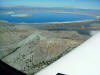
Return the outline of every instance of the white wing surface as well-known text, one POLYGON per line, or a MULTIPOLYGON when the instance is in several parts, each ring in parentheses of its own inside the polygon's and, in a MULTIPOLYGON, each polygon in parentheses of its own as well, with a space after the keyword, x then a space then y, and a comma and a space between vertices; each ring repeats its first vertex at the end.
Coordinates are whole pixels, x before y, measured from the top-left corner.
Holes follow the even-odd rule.
POLYGON ((88 40, 82 44, 78 47, 76 48, 72 51, 64 56, 58 60, 56 61, 52 64, 46 68, 35 74, 36 75, 56 75, 57 73, 61 73, 67 75, 100 75, 100 32, 98 33, 88 40))

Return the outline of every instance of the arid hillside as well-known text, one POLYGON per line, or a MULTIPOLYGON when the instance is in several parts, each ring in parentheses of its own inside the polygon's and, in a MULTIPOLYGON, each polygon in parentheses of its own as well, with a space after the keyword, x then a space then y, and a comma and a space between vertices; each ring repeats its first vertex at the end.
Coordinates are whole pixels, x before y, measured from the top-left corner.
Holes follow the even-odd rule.
POLYGON ((27 74, 33 74, 39 71, 44 68, 58 59, 62 56, 71 51, 71 50, 79 45, 89 38, 91 36, 88 34, 79 33, 77 30, 55 30, 41 29, 37 27, 36 26, 35 24, 19 23, 11 23, 0 21, 0 53, 0 59, 8 64, 21 71, 27 74))

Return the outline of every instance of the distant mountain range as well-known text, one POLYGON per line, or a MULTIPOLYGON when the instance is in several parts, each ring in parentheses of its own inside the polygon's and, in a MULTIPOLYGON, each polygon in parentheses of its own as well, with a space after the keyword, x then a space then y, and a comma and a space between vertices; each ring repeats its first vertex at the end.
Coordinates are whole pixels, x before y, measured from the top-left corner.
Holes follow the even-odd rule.
POLYGON ((86 9, 72 8, 58 7, 30 7, 22 6, 19 6, 15 7, 0 7, 0 12, 11 11, 15 11, 13 12, 20 11, 55 11, 66 12, 70 12, 83 13, 91 13, 89 14, 93 13, 92 14, 100 15, 100 9, 86 9))
POLYGON ((11 11, 18 10, 63 10, 67 11, 65 10, 72 11, 81 11, 79 10, 84 11, 93 11, 100 12, 100 9, 83 9, 75 8, 71 8, 59 7, 28 7, 22 6, 19 6, 15 7, 0 7, 0 10, 13 10, 11 11))

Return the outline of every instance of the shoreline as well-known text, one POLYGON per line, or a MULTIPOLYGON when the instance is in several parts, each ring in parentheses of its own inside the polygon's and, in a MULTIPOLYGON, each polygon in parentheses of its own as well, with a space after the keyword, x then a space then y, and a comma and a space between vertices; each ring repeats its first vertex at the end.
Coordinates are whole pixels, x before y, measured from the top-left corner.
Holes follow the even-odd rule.
MULTIPOLYGON (((9 22, 5 20, 0 20, 0 22, 3 22, 1 21, 10 23, 23 24, 41 24, 45 23, 43 24, 48 23, 50 24, 51 23, 51 24, 56 23, 54 24, 61 23, 75 23, 88 22, 94 21, 100 19, 100 16, 91 15, 91 16, 95 16, 97 18, 95 19, 91 19, 83 20, 71 21, 58 22, 45 22, 39 23, 40 22, 35 23, 31 23, 21 22, 18 23, 14 22, 9 22)), ((12 15, 10 16, 17 17, 23 17, 32 16, 32 14, 15 14, 17 15, 12 15)), ((50 12, 61 13, 69 13, 76 14, 89 15, 87 14, 78 13, 72 12, 68 12, 64 11, 66 12, 60 12, 52 11, 50 12)), ((11 13, 16 13, 12 11, 9 12, 7 12, 8 14, 11 13)))
POLYGON ((68 11, 64 11, 60 12, 62 11, 58 12, 54 11, 54 12, 59 13, 66 13, 77 14, 83 15, 94 16, 99 16, 95 14, 91 14, 83 12, 74 12, 68 11))
MULTIPOLYGON (((90 12, 82 12, 70 11, 38 11, 41 12, 49 12, 62 13, 66 13, 79 14, 85 15, 96 16, 100 16, 100 15, 96 14, 92 12, 88 13, 90 12)), ((9 11, 6 13, 10 13, 21 12, 21 11, 9 11)), ((24 11, 26 12, 34 12, 32 11, 24 11)), ((23 12, 23 11, 22 11, 22 12, 23 12)))
MULTIPOLYGON (((58 24, 63 23, 76 23, 87 22, 91 22, 96 20, 98 19, 90 19, 86 20, 82 20, 74 21, 70 21, 58 22, 49 22, 37 23, 39 22, 35 23, 31 23, 21 22, 18 23, 14 22, 9 22, 5 20, 0 20, 0 22, 5 22, 10 23, 23 24, 44 24, 48 23, 49 24, 56 24, 60 23, 58 24)), ((99 16, 99 18, 100 18, 100 17, 99 16)))
POLYGON ((82 20, 74 21, 70 21, 58 22, 47 22, 50 23, 57 23, 55 24, 60 23, 76 23, 87 22, 95 21, 97 19, 90 19, 86 20, 82 20))

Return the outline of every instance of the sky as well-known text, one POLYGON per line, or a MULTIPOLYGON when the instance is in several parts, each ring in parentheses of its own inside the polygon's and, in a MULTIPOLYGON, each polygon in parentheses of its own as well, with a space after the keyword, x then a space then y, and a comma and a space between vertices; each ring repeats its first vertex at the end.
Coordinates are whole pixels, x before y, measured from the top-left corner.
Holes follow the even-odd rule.
POLYGON ((26 6, 39 7, 63 7, 68 8, 66 7, 75 8, 88 9, 100 9, 99 4, 100 4, 100 0, 0 0, 0 7, 9 7, 22 6, 26 6))

